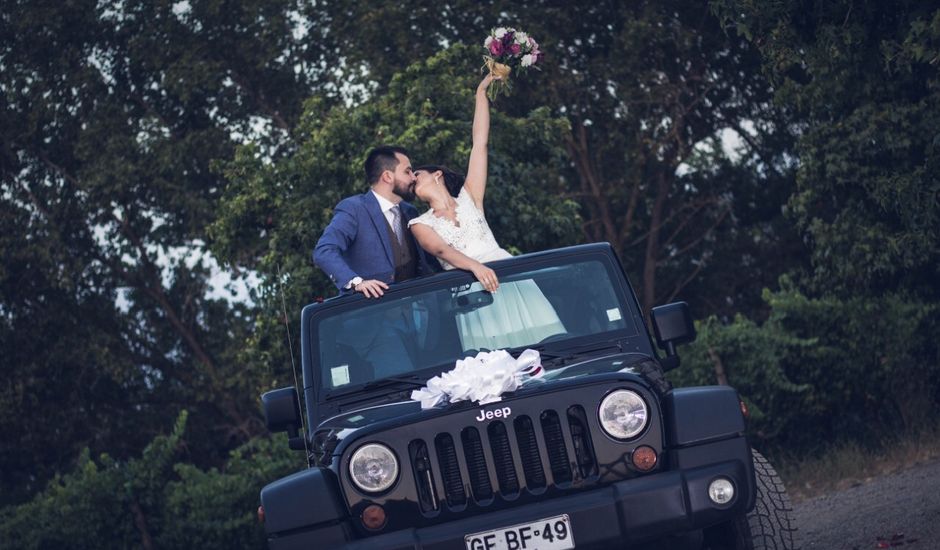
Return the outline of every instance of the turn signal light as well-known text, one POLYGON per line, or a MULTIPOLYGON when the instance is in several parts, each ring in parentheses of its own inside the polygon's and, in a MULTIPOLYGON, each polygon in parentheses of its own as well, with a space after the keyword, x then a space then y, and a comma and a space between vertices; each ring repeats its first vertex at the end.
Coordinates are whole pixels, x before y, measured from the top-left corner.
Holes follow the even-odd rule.
POLYGON ((658 458, 655 450, 648 446, 640 446, 635 449, 632 455, 632 464, 638 469, 642 471, 648 471, 653 469, 656 465, 658 458))
POLYGON ((377 530, 383 528, 386 522, 386 514, 384 509, 380 506, 375 504, 371 504, 364 509, 362 515, 362 521, 365 527, 371 530, 377 530))
POLYGON ((257 510, 257 514, 259 523, 264 523, 265 519, 265 514, 263 506, 259 506, 257 510))
POLYGON ((739 400, 741 412, 745 419, 749 419, 749 410, 746 403, 742 400, 739 400))

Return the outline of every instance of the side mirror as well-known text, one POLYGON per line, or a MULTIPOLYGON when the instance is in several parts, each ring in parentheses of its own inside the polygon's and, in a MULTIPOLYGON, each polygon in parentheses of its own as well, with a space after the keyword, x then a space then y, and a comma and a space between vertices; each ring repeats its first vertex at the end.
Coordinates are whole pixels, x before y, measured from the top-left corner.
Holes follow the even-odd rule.
POLYGON ((261 396, 263 409, 267 428, 273 432, 287 431, 289 438, 289 445, 292 450, 304 450, 304 443, 303 436, 299 434, 302 424, 299 402, 296 391, 294 387, 286 387, 266 392, 261 396))
POLYGON ((653 308, 651 312, 654 332, 659 347, 665 351, 666 356, 661 362, 664 370, 671 370, 679 366, 680 360, 676 352, 676 346, 694 341, 696 337, 695 329, 687 303, 683 302, 677 302, 653 308))

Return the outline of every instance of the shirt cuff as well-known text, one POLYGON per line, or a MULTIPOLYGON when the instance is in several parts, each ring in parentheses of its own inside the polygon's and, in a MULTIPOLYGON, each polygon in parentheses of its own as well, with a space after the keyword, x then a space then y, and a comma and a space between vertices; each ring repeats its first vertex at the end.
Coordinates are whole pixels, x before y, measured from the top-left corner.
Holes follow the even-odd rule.
POLYGON ((363 282, 362 278, 358 276, 357 276, 353 278, 344 286, 344 289, 354 289, 355 286, 363 282))

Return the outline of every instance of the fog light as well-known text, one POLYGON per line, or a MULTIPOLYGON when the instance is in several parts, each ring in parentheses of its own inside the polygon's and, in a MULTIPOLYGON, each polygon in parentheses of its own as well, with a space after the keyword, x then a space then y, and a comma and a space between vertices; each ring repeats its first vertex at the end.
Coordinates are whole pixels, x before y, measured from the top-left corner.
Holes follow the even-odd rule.
POLYGON ((375 504, 371 504, 364 509, 362 515, 362 521, 366 528, 373 530, 381 529, 385 525, 386 519, 386 514, 384 510, 381 506, 375 504))
POLYGON ((735 492, 734 486, 731 481, 726 478, 717 478, 710 483, 708 490, 709 498, 715 503, 721 505, 728 504, 734 498, 735 492))
POLYGON ((655 450, 647 446, 640 446, 633 451, 632 458, 632 464, 638 469, 642 471, 648 471, 654 468, 657 462, 658 458, 655 450))

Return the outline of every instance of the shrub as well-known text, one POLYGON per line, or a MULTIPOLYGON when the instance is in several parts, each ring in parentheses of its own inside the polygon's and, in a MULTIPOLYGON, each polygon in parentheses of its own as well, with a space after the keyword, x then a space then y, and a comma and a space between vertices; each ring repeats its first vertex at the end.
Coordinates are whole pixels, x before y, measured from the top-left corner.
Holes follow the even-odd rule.
POLYGON ((767 321, 760 325, 740 316, 725 326, 712 317, 698 324, 699 338, 683 355, 684 367, 669 375, 676 385, 717 383, 716 371, 723 369, 729 383, 737 388, 752 412, 751 436, 772 450, 785 448, 793 452, 815 452, 835 441, 856 441, 867 444, 879 443, 885 434, 913 430, 928 423, 937 405, 940 386, 940 324, 937 319, 938 305, 914 300, 899 294, 843 300, 831 297, 809 298, 798 291, 784 278, 781 291, 763 293, 772 311, 767 321))

